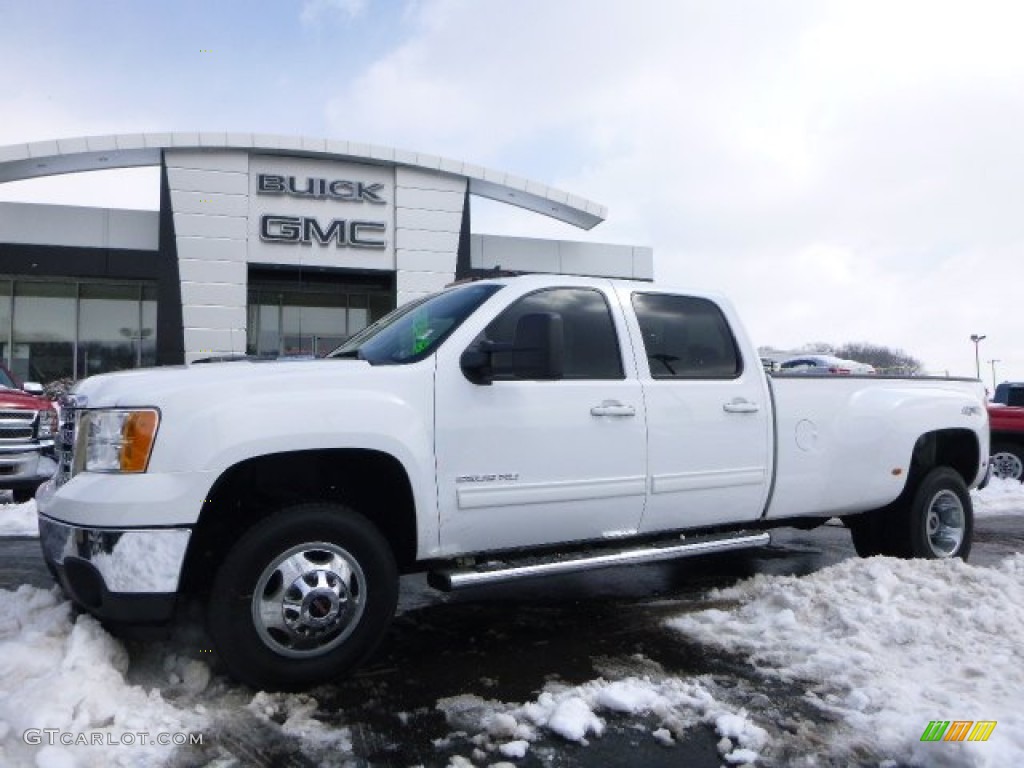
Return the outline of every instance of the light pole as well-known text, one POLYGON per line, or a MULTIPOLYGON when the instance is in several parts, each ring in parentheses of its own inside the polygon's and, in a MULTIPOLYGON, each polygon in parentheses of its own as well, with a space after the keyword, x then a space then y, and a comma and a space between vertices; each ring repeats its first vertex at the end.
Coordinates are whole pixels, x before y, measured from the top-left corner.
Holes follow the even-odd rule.
POLYGON ((993 393, 997 385, 996 367, 996 363, 1002 362, 1000 359, 992 359, 988 361, 991 366, 992 371, 993 393))
POLYGON ((980 368, 979 345, 981 341, 988 337, 984 335, 972 334, 969 339, 975 344, 976 370, 976 378, 980 379, 980 368))

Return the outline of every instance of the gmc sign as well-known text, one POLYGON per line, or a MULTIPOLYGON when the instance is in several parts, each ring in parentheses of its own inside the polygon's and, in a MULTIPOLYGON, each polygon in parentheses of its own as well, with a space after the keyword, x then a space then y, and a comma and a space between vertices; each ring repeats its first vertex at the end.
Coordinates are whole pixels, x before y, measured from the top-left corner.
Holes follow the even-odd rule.
POLYGON ((315 242, 319 245, 328 245, 333 241, 338 248, 348 246, 360 248, 381 249, 387 247, 383 236, 386 231, 386 225, 382 222, 374 222, 353 220, 333 219, 323 228, 314 217, 285 216, 269 214, 260 218, 260 239, 266 242, 311 245, 315 242))

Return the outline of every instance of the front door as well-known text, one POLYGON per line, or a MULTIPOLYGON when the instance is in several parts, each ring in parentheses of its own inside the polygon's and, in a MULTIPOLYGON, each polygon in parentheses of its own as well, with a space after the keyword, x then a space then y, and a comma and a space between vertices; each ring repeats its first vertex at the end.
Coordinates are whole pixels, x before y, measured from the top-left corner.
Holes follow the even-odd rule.
POLYGON ((521 296, 504 309, 475 341, 511 342, 518 319, 525 314, 554 312, 561 316, 564 330, 565 378, 551 381, 499 377, 490 384, 473 384, 462 372, 458 360, 466 346, 448 345, 439 351, 436 377, 436 445, 441 547, 446 554, 501 549, 577 540, 615 538, 636 532, 641 517, 645 494, 646 435, 641 387, 618 339, 626 333, 621 315, 613 313, 605 291, 590 287, 547 288, 521 296))

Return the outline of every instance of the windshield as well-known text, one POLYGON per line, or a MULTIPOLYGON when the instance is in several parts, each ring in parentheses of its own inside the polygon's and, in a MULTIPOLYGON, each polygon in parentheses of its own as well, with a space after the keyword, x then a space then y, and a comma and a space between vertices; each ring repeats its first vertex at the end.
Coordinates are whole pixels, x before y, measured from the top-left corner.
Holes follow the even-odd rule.
POLYGON ((354 336, 326 357, 333 358, 354 357, 376 364, 403 364, 415 362, 427 356, 474 311, 502 286, 493 284, 469 284, 444 291, 402 306, 354 336))

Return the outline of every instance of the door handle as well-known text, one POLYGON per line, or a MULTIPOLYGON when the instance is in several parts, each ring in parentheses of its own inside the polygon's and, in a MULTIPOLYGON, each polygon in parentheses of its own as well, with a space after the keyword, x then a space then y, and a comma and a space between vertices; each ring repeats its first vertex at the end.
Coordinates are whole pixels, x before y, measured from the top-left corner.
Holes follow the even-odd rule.
POLYGON ((591 407, 590 411, 593 416, 604 416, 631 417, 635 416, 635 408, 630 405, 625 405, 617 401, 611 400, 605 400, 599 405, 591 407))
POLYGON ((729 413, 754 413, 759 411, 759 404, 740 398, 737 398, 723 405, 723 410, 729 413))

